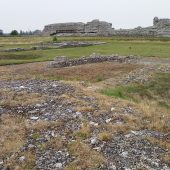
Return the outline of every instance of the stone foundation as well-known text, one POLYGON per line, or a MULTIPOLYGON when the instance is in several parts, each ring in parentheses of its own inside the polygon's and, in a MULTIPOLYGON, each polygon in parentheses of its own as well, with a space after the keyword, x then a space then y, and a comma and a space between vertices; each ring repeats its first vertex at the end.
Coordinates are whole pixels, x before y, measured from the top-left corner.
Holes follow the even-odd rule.
POLYGON ((137 58, 134 56, 126 56, 110 55, 106 55, 108 56, 102 55, 98 55, 94 54, 87 57, 83 57, 76 59, 69 59, 66 57, 65 56, 57 57, 49 64, 49 67, 56 68, 60 68, 74 66, 86 64, 96 63, 107 62, 116 62, 123 63, 136 62, 137 58))

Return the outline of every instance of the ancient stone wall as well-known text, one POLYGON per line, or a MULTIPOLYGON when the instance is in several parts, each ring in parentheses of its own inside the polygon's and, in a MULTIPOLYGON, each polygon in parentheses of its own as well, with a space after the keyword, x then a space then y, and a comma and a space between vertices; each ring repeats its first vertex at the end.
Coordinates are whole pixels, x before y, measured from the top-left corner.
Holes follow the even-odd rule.
POLYGON ((170 19, 160 19, 157 17, 155 17, 153 21, 153 26, 147 27, 146 28, 138 27, 134 29, 126 29, 114 30, 112 31, 112 35, 127 36, 142 36, 159 37, 170 37, 170 19))
POLYGON ((161 28, 170 27, 170 19, 160 19, 157 17, 155 17, 154 20, 153 25, 156 27, 161 28))
POLYGON ((42 33, 44 35, 53 35, 55 34, 59 36, 115 36, 141 36, 160 37, 170 37, 170 19, 160 19, 157 17, 155 17, 153 21, 153 26, 147 27, 145 28, 139 27, 132 29, 121 29, 117 30, 113 28, 112 29, 112 24, 107 22, 96 20, 91 21, 86 24, 82 23, 69 23, 53 24, 45 26, 45 27, 42 33))
POLYGON ((45 26, 44 31, 43 29, 43 34, 46 35, 56 34, 65 33, 83 33, 84 31, 84 23, 60 23, 56 24, 53 24, 45 26))
POLYGON ((156 36, 157 33, 155 28, 151 27, 144 28, 138 27, 139 28, 131 29, 125 29, 113 30, 112 35, 121 36, 156 36))
POLYGON ((94 35, 101 35, 106 36, 110 34, 112 30, 112 24, 102 21, 96 20, 92 20, 94 21, 89 22, 86 24, 80 22, 78 23, 67 23, 53 24, 45 26, 43 32, 44 35, 55 35, 53 34, 60 35, 94 35))
POLYGON ((90 33, 94 33, 100 35, 106 35, 106 36, 111 34, 112 29, 112 25, 113 24, 102 21, 96 20, 92 20, 94 21, 89 22, 86 24, 85 25, 85 32, 86 34, 90 33))

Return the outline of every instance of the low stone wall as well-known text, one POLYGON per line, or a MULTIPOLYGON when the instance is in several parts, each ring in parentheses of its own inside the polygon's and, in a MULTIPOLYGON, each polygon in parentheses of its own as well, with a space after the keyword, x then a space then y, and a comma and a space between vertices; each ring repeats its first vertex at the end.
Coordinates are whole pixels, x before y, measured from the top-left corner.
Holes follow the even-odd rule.
POLYGON ((25 51, 40 50, 55 49, 69 48, 80 47, 86 47, 96 45, 106 44, 106 42, 93 42, 77 41, 69 41, 65 42, 57 43, 52 42, 52 43, 41 44, 37 46, 35 46, 28 48, 14 48, 2 50, 0 50, 0 52, 14 52, 25 51))
POLYGON ((65 56, 57 57, 49 64, 49 67, 56 68, 68 67, 73 66, 87 64, 93 63, 110 62, 114 62, 112 61, 122 63, 124 62, 127 63, 134 61, 132 62, 136 62, 137 58, 134 56, 126 56, 110 55, 106 56, 102 55, 98 55, 94 54, 88 57, 83 57, 76 59, 69 59, 66 57, 65 56))

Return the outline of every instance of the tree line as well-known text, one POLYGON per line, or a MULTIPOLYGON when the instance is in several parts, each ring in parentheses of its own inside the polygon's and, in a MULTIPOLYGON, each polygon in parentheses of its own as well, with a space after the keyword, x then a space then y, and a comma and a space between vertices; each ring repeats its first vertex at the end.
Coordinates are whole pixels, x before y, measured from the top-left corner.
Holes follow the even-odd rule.
POLYGON ((22 31, 21 29, 19 33, 17 30, 13 30, 8 34, 4 34, 2 29, 1 31, 0 29, 0 36, 7 35, 14 36, 18 36, 22 35, 20 36, 25 35, 36 35, 41 33, 42 32, 38 30, 32 31, 22 31))

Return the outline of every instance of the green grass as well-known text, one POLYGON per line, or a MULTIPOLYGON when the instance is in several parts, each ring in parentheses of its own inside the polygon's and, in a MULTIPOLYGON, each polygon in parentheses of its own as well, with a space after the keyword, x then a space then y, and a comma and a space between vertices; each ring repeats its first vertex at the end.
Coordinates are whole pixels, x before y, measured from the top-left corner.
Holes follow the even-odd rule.
POLYGON ((126 86, 119 86, 115 88, 105 89, 102 90, 102 93, 108 96, 120 98, 130 100, 137 102, 140 102, 141 100, 145 100, 145 99, 157 101, 158 104, 164 107, 166 107, 170 108, 170 102, 169 104, 170 94, 170 73, 159 73, 154 76, 150 82, 143 84, 138 83, 126 86))
MULTIPOLYGON (((46 61, 53 60, 53 58, 57 56, 61 56, 76 57, 87 56, 93 53, 108 54, 131 55, 145 56, 149 57, 151 56, 162 57, 166 57, 166 58, 170 57, 170 41, 163 41, 143 39, 127 39, 123 38, 117 39, 118 38, 94 37, 70 37, 64 38, 59 37, 58 39, 59 41, 68 40, 79 40, 100 41, 98 40, 103 41, 109 42, 107 44, 97 45, 98 46, 80 47, 73 48, 55 49, 41 50, 13 52, 0 52, 0 65, 15 64, 34 62, 46 61)), ((0 40, 0 44, 2 44, 2 48, 1 46, 0 49, 14 48, 18 47, 22 48, 23 47, 28 47, 35 46, 36 43, 52 41, 52 37, 36 37, 38 38, 32 37, 26 37, 17 37, 6 37, 7 39, 1 37, 0 40)))

